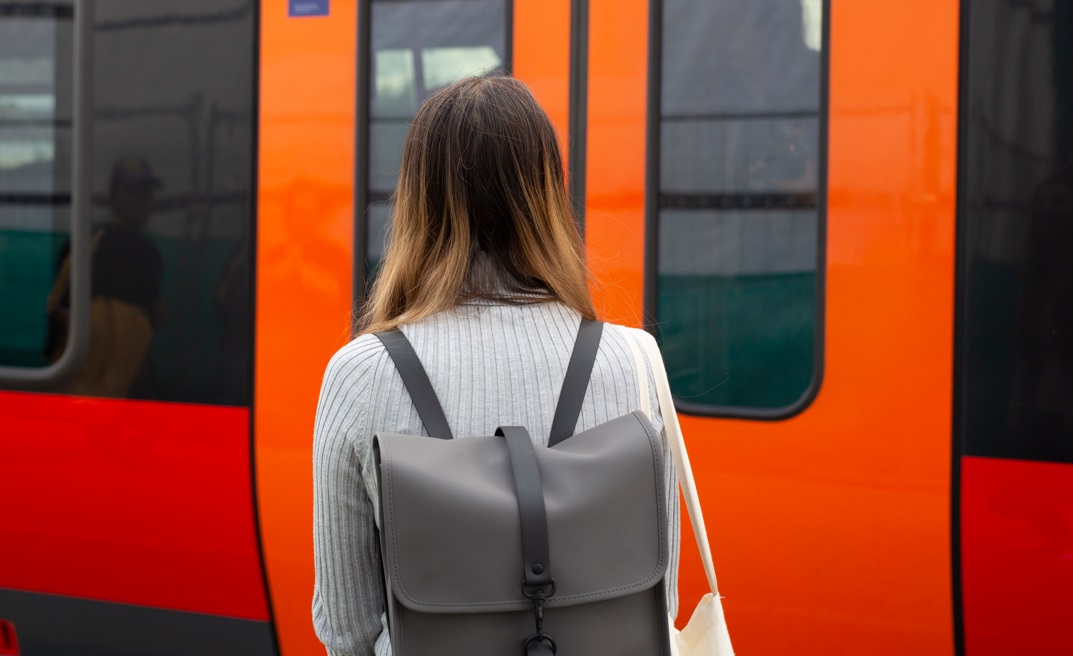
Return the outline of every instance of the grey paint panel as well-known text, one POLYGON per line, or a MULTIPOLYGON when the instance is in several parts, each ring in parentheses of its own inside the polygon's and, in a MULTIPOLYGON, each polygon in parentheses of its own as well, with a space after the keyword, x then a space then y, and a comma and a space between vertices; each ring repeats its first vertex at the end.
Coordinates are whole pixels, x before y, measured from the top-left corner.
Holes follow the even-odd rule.
POLYGON ((14 623, 23 656, 176 656, 194 654, 201 656, 267 656, 276 654, 272 626, 267 622, 257 621, 60 596, 0 589, 0 618, 14 623))

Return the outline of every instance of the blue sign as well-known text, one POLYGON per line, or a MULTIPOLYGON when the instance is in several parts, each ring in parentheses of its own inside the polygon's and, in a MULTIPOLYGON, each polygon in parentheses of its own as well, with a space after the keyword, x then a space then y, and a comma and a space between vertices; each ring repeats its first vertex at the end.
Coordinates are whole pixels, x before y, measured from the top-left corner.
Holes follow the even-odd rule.
POLYGON ((329 16, 329 0, 289 0, 289 16, 294 17, 329 16))

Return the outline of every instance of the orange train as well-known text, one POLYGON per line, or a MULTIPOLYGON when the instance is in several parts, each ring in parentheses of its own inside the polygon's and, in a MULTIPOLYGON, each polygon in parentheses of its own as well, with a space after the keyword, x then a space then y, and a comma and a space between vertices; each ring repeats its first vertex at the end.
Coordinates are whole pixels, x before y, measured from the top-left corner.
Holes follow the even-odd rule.
MULTIPOLYGON (((1063 654, 1073 652, 1073 366, 1073 7, 1063 2, 750 0, 195 0, 134 4, 108 0, 0 0, 0 642, 0 654, 323 654, 312 628, 311 426, 323 366, 348 337, 348 319, 382 253, 401 141, 409 118, 429 91, 457 77, 500 67, 528 84, 551 116, 563 141, 602 318, 650 328, 661 339, 705 507, 732 637, 741 654, 1063 654)), ((680 578, 682 608, 690 609, 705 587, 697 555, 687 541, 680 578)))

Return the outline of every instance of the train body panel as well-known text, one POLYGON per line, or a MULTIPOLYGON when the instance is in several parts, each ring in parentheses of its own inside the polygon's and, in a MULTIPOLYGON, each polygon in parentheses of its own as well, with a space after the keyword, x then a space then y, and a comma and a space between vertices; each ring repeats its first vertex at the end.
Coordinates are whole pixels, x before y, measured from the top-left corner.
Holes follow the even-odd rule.
MULTIPOLYGON (((682 420, 702 495, 708 502, 708 522, 736 648, 753 653, 950 653, 953 648, 950 542, 950 410, 954 253, 954 199, 957 93, 957 3, 905 4, 886 12, 882 23, 863 5, 832 6, 829 71, 825 269, 822 381, 817 397, 801 413, 778 422, 686 417, 682 420), (926 32, 917 40, 901 39, 891 23, 926 32), (926 27, 915 25, 922 10, 933 18, 926 27)), ((590 127, 586 238, 606 316, 638 326, 643 315, 660 337, 665 325, 653 306, 643 307, 645 271, 657 258, 644 251, 642 202, 655 203, 637 164, 615 166, 632 153, 630 139, 603 134, 642 135, 649 117, 614 98, 629 81, 650 58, 612 51, 614 41, 594 47, 603 30, 612 31, 648 9, 616 5, 616 20, 592 21, 594 53, 590 55, 590 127), (599 71, 602 56, 621 68, 599 71), (591 188, 606 180, 608 192, 591 188), (606 105, 610 119, 596 112, 606 105)), ((683 608, 691 608, 706 589, 696 550, 684 541, 680 590, 683 608)))
POLYGON ((987 655, 1017 652, 1059 654, 1073 651, 1073 638, 1068 630, 1069 616, 1068 590, 1073 589, 1073 556, 1070 549, 1073 512, 1073 487, 1069 483, 1073 470, 1070 464, 971 457, 961 459, 961 525, 966 653, 987 655))
POLYGON ((261 37, 256 342, 254 413, 257 493, 265 563, 280 650, 284 654, 316 653, 319 646, 311 627, 312 555, 312 423, 323 369, 334 350, 346 342, 352 291, 354 137, 356 68, 354 34, 357 17, 355 7, 336 2, 331 17, 289 18, 287 2, 270 2, 261 7, 261 37))
POLYGON ((268 619, 267 599, 263 591, 254 523, 249 461, 249 412, 245 409, 4 392, 0 397, 8 447, 2 464, 4 484, 22 501, 5 511, 4 575, 0 587, 264 621, 268 619))

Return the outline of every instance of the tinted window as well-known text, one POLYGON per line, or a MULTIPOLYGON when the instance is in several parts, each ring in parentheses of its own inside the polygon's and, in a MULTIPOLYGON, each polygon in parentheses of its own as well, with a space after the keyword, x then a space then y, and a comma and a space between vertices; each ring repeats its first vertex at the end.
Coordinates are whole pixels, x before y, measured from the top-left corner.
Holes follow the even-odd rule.
POLYGON ((961 102, 967 110, 963 120, 959 220, 959 323, 960 352, 958 413, 966 454, 1073 462, 1073 4, 1066 2, 1019 4, 986 0, 968 4, 968 45, 962 65, 967 68, 968 82, 961 102))
POLYGON ((818 298, 817 279, 821 212, 818 201, 822 162, 820 138, 822 1, 818 0, 662 0, 658 189, 649 192, 657 206, 658 240, 655 312, 673 390, 686 409, 734 413, 733 409, 777 411, 793 405, 807 394, 816 372, 818 298))
POLYGON ((69 77, 72 33, 72 7, 54 4, 0 3, 0 304, 0 365, 39 367, 49 364, 43 347, 47 328, 45 305, 53 285, 54 261, 69 232, 70 187, 71 81, 69 77))
MULTIPOLYGON (((89 351, 83 370, 56 391, 74 394, 244 405, 249 402, 253 112, 255 10, 253 2, 232 2, 225 8, 210 0, 130 4, 116 0, 96 2, 94 48, 92 296, 89 351)), ((0 224, 0 297, 8 309, 0 323, 0 363, 40 367, 61 352, 66 334, 68 209, 70 177, 69 155, 70 29, 52 21, 13 18, 0 13, 0 196, 4 211, 0 224)))
POLYGON ((359 149, 366 148, 367 172, 365 181, 366 221, 366 271, 374 272, 381 258, 388 234, 391 210, 389 199, 396 185, 404 141, 412 118, 423 101, 436 89, 467 75, 479 75, 492 70, 508 68, 508 1, 501 0, 374 0, 371 4, 368 51, 369 82, 365 98, 368 104, 367 144, 359 144, 359 149))

